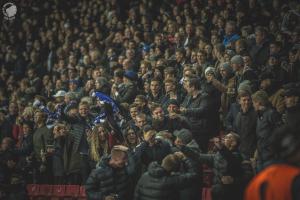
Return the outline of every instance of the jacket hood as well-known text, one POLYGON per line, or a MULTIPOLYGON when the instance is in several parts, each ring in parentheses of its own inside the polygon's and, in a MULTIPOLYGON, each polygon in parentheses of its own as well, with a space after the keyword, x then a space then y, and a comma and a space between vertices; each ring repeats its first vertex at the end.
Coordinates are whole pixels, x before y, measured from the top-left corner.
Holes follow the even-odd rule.
POLYGON ((149 175, 153 177, 158 177, 156 178, 164 176, 166 173, 166 172, 157 162, 153 162, 149 164, 148 171, 149 175))

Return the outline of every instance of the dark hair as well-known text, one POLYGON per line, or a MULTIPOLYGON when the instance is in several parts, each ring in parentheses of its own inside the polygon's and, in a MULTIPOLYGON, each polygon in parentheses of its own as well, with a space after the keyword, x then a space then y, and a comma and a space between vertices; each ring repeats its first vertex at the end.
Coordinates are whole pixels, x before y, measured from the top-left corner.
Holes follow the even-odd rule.
POLYGON ((197 78, 192 78, 188 80, 189 86, 190 87, 195 87, 196 90, 200 90, 201 88, 200 80, 197 78))

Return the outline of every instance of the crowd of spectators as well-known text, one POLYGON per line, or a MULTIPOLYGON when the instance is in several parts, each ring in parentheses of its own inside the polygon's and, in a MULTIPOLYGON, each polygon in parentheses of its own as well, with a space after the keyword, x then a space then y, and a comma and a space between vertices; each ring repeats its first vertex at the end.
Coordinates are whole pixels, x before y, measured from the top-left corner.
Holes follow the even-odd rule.
POLYGON ((0 30, 0 176, 0 199, 26 199, 25 185, 30 183, 47 184, 86 184, 88 199, 137 199, 186 199, 200 199, 202 184, 202 168, 204 164, 212 167, 214 174, 212 191, 213 199, 241 199, 246 185, 253 175, 279 159, 271 147, 275 130, 283 125, 299 131, 300 113, 300 4, 291 0, 119 0, 76 0, 68 1, 50 0, 44 1, 22 0, 17 2, 17 16, 12 20, 2 19, 0 30), (112 97, 111 101, 101 101, 102 97, 112 97))

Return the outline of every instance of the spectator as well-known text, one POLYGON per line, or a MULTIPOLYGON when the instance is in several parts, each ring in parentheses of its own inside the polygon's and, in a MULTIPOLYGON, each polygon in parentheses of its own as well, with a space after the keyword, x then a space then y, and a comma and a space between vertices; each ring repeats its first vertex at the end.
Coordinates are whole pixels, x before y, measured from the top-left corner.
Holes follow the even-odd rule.
POLYGON ((149 198, 154 199, 164 199, 167 197, 171 199, 179 199, 178 193, 178 189, 182 189, 186 188, 190 185, 192 185, 195 180, 196 176, 195 170, 188 159, 184 157, 182 153, 174 153, 176 154, 171 154, 165 157, 162 162, 160 166, 156 161, 150 164, 147 172, 143 174, 138 183, 135 190, 135 195, 134 200, 141 200, 149 198), (178 171, 180 167, 180 162, 183 162, 187 169, 187 172, 174 174, 173 173, 178 171), (160 181, 154 181, 158 179, 160 181))
POLYGON ((257 122, 256 130, 257 144, 257 151, 258 155, 257 160, 257 170, 260 171, 266 167, 266 166, 272 162, 272 153, 270 147, 270 142, 272 138, 272 133, 276 128, 280 126, 281 123, 280 116, 270 105, 270 103, 268 99, 268 95, 263 91, 258 91, 252 95, 253 106, 258 115, 257 122))
POLYGON ((88 199, 105 199, 105 200, 121 198, 122 199, 130 199, 133 191, 133 187, 130 183, 130 177, 133 175, 135 167, 133 159, 130 157, 130 153, 126 147, 117 145, 113 148, 110 157, 104 157, 101 161, 98 168, 97 168, 91 172, 85 186, 88 199), (129 163, 126 165, 127 161, 129 163), (101 187, 98 186, 101 185, 101 187))

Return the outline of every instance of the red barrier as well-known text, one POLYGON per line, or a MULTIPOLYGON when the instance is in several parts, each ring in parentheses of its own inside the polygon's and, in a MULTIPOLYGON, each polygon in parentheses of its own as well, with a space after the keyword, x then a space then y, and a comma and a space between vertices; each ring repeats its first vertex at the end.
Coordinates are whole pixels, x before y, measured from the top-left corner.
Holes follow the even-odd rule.
POLYGON ((84 186, 74 185, 44 185, 34 184, 30 184, 28 185, 27 186, 27 193, 29 197, 30 200, 35 200, 39 199, 44 200, 50 199, 48 200, 62 200, 71 199, 86 200, 86 197, 85 190, 84 186))

